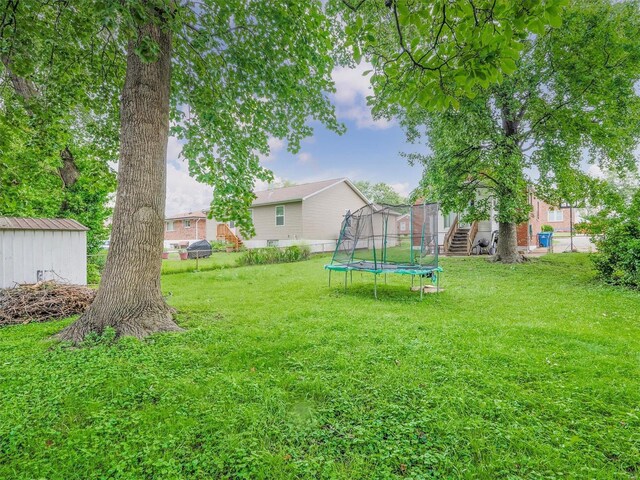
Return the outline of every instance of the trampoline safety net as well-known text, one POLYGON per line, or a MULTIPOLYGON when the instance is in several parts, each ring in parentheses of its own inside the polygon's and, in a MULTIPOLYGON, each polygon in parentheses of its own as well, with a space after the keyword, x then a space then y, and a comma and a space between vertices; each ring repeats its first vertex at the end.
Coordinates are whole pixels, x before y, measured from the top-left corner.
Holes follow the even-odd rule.
POLYGON ((331 263, 327 269, 368 271, 374 273, 401 273, 413 275, 419 275, 438 270, 438 203, 410 205, 385 205, 371 204, 352 212, 347 212, 342 223, 340 236, 331 263))

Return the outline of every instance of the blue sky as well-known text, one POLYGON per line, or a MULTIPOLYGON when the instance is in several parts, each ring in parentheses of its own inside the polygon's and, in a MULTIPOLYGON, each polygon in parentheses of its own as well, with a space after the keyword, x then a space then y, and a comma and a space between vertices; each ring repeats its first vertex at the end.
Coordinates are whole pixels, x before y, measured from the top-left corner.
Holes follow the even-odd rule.
POLYGON ((421 147, 416 145, 406 145, 404 135, 400 128, 395 124, 383 129, 357 125, 355 120, 343 120, 348 129, 344 135, 338 135, 320 126, 316 128, 313 138, 303 142, 301 150, 295 155, 285 151, 284 147, 273 156, 263 163, 275 172, 275 176, 299 182, 311 181, 327 178, 345 176, 355 180, 368 180, 374 182, 385 182, 391 184, 400 191, 408 191, 416 186, 421 172, 421 168, 409 166, 404 158, 400 157, 399 152, 413 150, 421 147))
MULTIPOLYGON (((368 69, 364 63, 355 69, 337 68, 333 73, 337 93, 331 96, 338 117, 347 127, 346 133, 339 135, 325 129, 319 124, 313 124, 315 134, 302 142, 300 151, 296 154, 289 153, 284 143, 274 138, 270 140, 271 156, 262 159, 263 165, 272 170, 277 180, 289 180, 298 183, 341 177, 347 177, 353 181, 362 180, 388 183, 401 194, 408 195, 418 184, 421 174, 420 166, 410 167, 399 152, 426 151, 423 145, 407 144, 404 134, 395 121, 373 121, 365 97, 370 94, 368 77, 363 77, 362 72, 368 69)), ((211 188, 198 183, 188 176, 186 163, 179 157, 181 146, 177 139, 171 137, 168 150, 167 213, 172 214, 206 208, 211 200, 211 188)), ((258 185, 257 189, 264 189, 267 185, 258 185)))
MULTIPOLYGON (((425 145, 408 144, 400 127, 393 121, 374 121, 364 99, 370 94, 369 78, 362 75, 371 66, 363 63, 354 69, 336 68, 333 73, 337 92, 331 96, 336 109, 338 119, 346 125, 348 131, 341 136, 326 130, 320 125, 314 125, 314 135, 302 142, 301 151, 294 155, 287 152, 284 143, 274 138, 270 140, 271 156, 262 159, 262 164, 273 171, 277 181, 288 180, 298 183, 341 177, 346 177, 354 181, 363 180, 388 183, 401 194, 407 196, 417 185, 421 175, 420 166, 410 167, 399 152, 426 151, 425 145)), ((212 198, 212 191, 210 187, 198 183, 189 177, 185 162, 179 158, 181 146, 177 139, 170 138, 167 158, 168 164, 167 197, 166 213, 171 214, 207 208, 212 198)), ((585 162, 583 168, 594 176, 602 175, 600 169, 585 162)), ((640 146, 635 153, 640 163, 640 146)), ((268 185, 258 184, 257 189, 265 189, 268 185)), ((640 94, 640 82, 635 90, 640 94)))

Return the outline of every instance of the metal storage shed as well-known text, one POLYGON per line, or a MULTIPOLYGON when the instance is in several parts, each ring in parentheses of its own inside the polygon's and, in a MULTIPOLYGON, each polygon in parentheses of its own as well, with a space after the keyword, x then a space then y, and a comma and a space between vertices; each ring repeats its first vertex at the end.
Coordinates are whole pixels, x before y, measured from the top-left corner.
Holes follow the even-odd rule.
POLYGON ((51 280, 63 283, 86 285, 86 233, 88 229, 76 221, 68 219, 21 218, 7 217, 0 217, 0 288, 8 288, 20 284, 51 280))

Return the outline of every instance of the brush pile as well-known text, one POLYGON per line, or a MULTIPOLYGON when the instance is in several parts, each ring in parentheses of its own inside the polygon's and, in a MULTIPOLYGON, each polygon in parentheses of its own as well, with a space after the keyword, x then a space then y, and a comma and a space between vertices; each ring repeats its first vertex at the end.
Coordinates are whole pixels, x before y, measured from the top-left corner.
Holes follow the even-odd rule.
POLYGON ((83 286, 61 284, 49 281, 28 285, 21 285, 14 288, 0 290, 0 326, 23 324, 34 322, 41 322, 63 318, 82 313, 86 310, 95 297, 96 291, 83 286))

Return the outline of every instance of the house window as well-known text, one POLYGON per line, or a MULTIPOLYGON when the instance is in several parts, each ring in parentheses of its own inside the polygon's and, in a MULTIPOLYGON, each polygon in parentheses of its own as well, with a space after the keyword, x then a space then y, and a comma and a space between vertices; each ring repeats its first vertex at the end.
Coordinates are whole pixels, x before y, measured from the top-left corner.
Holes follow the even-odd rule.
POLYGON ((167 222, 166 223, 166 231, 168 232, 172 232, 176 229, 174 227, 174 223, 173 221, 169 221, 167 222))
POLYGON ((406 230, 406 222, 402 221, 401 223, 400 221, 400 230, 401 232, 405 232, 406 230))
POLYGON ((191 220, 183 220, 184 228, 191 228, 191 220))
POLYGON ((284 226, 285 224, 285 207, 282 205, 275 207, 275 225, 278 226, 284 226))
POLYGON ((279 241, 277 240, 267 240, 267 247, 277 247, 279 243, 279 241))
POLYGON ((563 212, 561 209, 557 210, 550 209, 548 213, 548 221, 551 222, 562 222, 563 220, 563 212))

